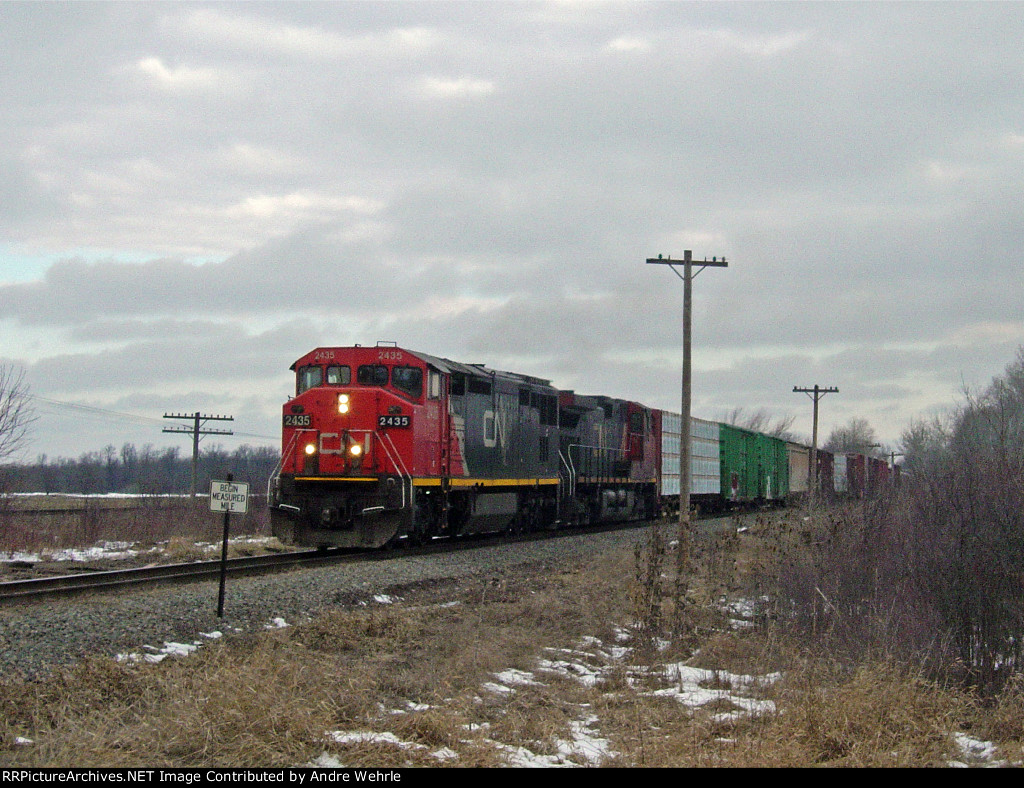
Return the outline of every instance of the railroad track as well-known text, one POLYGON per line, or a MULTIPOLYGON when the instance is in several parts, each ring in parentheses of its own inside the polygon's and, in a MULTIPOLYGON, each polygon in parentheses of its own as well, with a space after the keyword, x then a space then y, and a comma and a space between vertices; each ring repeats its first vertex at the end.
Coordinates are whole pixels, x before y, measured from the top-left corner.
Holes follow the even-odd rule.
MULTIPOLYGON (((41 599, 180 582, 189 582, 218 579, 222 568, 222 561, 215 560, 150 566, 139 568, 83 573, 0 582, 0 605, 37 601, 41 599)), ((360 560, 382 560, 399 556, 426 555, 474 548, 503 541, 501 536, 438 541, 436 543, 417 546, 406 545, 396 550, 367 551, 333 549, 301 551, 227 559, 226 572, 233 575, 262 574, 302 566, 360 560)), ((505 538, 509 542, 538 540, 625 528, 641 528, 651 524, 645 521, 604 525, 587 529, 569 528, 552 531, 545 531, 505 538)), ((707 535, 709 523, 724 522, 730 518, 710 518, 701 530, 707 535)))
MULTIPOLYGON (((50 597, 65 597, 84 593, 110 591, 144 586, 218 579, 222 570, 222 560, 215 560, 158 565, 120 570, 100 571, 0 582, 0 605, 22 602, 30 602, 50 597)), ((382 560, 402 556, 425 555, 469 549, 498 541, 493 537, 443 540, 423 545, 404 545, 396 550, 365 551, 342 549, 311 550, 227 559, 226 572, 233 575, 262 574, 302 566, 349 561, 382 560)), ((508 541, 550 538, 571 533, 571 529, 559 532, 541 532, 509 538, 508 541)))
MULTIPOLYGON (((151 566, 139 568, 84 573, 11 581, 0 583, 0 604, 33 601, 46 597, 65 596, 90 592, 115 590, 135 586, 217 579, 220 574, 223 562, 216 560, 151 566)), ((316 550, 227 559, 226 569, 229 574, 255 574, 276 571, 300 565, 340 561, 353 558, 353 554, 340 551, 314 551, 316 550)))

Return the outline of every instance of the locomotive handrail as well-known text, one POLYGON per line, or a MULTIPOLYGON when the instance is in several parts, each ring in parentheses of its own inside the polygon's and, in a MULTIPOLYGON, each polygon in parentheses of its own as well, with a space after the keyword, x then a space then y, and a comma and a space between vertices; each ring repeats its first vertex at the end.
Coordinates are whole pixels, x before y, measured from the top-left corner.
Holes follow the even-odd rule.
MULTIPOLYGON (((600 453, 616 453, 621 456, 626 454, 625 450, 620 448, 597 446, 598 445, 575 444, 570 444, 567 446, 569 458, 571 464, 572 454, 571 449, 575 448, 580 449, 588 449, 599 453, 598 455, 599 466, 597 475, 599 478, 603 475, 599 472, 602 470, 601 465, 602 458, 600 453)), ((574 465, 569 464, 569 467, 573 477, 573 492, 575 487, 576 474, 574 465)), ((608 479, 612 477, 606 475, 608 479)))
POLYGON ((412 497, 412 478, 402 459, 401 455, 390 436, 386 432, 380 439, 380 443, 384 448, 396 469, 400 471, 400 475, 404 475, 403 485, 401 485, 402 493, 402 508, 404 509, 406 505, 406 487, 405 480, 407 480, 409 489, 409 496, 412 497), (387 445, 384 441, 385 436, 387 439, 387 445), (387 449, 389 443, 391 448, 387 449))
POLYGON ((390 451, 385 444, 385 449, 388 453, 389 458, 404 477, 411 480, 411 474, 405 465, 400 453, 397 449, 388 433, 385 433, 381 436, 377 436, 381 439, 381 444, 384 445, 384 438, 388 439, 387 442, 391 447, 390 451), (394 455, 391 454, 393 450, 394 455))
MULTIPOLYGON (((410 499, 412 495, 412 477, 405 464, 397 448, 388 434, 384 433, 380 440, 381 444, 384 448, 396 469, 400 471, 400 475, 404 477, 403 481, 408 481, 410 499), (385 445, 384 438, 388 439, 385 445), (388 444, 390 444, 390 449, 388 449, 388 444)), ((402 508, 404 509, 406 505, 406 484, 402 483, 402 508)))
POLYGON ((282 452, 281 457, 268 478, 267 489, 267 497, 268 503, 271 499, 271 490, 274 482, 280 478, 280 472, 283 467, 285 460, 289 455, 298 439, 299 433, 303 430, 296 430, 293 434, 292 439, 285 450, 282 452))
POLYGON ((405 509, 406 503, 406 486, 405 482, 408 481, 411 495, 411 483, 412 477, 402 459, 401 455, 390 436, 386 433, 379 433, 375 430, 351 430, 351 432, 356 432, 370 434, 374 435, 385 452, 388 459, 394 467, 403 482, 401 486, 402 494, 402 499, 401 508, 405 509))
MULTIPOLYGON (((565 466, 568 472, 568 494, 570 498, 575 496, 576 479, 577 475, 571 460, 571 456, 564 455, 560 449, 559 452, 559 456, 562 462, 565 466)), ((572 446, 566 446, 567 450, 572 446)))

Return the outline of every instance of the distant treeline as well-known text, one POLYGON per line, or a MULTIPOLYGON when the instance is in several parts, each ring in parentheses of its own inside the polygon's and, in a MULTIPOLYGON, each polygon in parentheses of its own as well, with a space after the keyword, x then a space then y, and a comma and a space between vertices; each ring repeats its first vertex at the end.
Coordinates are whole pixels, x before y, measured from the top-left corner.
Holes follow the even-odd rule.
MULTIPOLYGON (((11 464, 0 467, 0 491, 93 494, 115 493, 138 494, 188 494, 192 485, 192 453, 184 456, 178 447, 156 448, 149 444, 139 448, 127 442, 119 451, 110 444, 102 450, 84 453, 76 459, 60 458, 51 460, 41 454, 34 463, 11 464)), ((197 492, 208 492, 211 479, 223 479, 231 472, 235 481, 248 483, 252 494, 265 493, 265 486, 279 459, 279 452, 275 447, 242 445, 230 453, 218 445, 201 449, 197 465, 197 492)))

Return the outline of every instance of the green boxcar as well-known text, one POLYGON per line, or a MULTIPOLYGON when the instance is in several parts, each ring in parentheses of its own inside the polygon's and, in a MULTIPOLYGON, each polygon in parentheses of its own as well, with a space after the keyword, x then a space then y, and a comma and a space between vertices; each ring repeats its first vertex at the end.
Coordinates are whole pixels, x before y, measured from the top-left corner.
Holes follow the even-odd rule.
POLYGON ((723 498, 731 502, 783 501, 789 492, 789 464, 786 444, 782 440, 727 424, 720 424, 720 456, 721 490, 723 498))

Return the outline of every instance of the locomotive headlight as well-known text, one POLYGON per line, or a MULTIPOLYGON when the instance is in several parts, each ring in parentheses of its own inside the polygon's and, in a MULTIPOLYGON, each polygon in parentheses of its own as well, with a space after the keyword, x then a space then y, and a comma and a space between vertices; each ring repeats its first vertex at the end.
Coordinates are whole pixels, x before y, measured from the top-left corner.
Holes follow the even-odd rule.
POLYGON ((342 414, 348 413, 350 409, 350 398, 348 394, 340 394, 338 397, 338 412, 342 414))
POLYGON ((314 443, 310 443, 305 446, 304 450, 307 455, 311 455, 315 454, 316 450, 316 446, 314 443))
POLYGON ((362 452, 362 446, 359 444, 352 444, 349 449, 349 453, 350 453, 352 457, 357 457, 361 456, 362 452))

